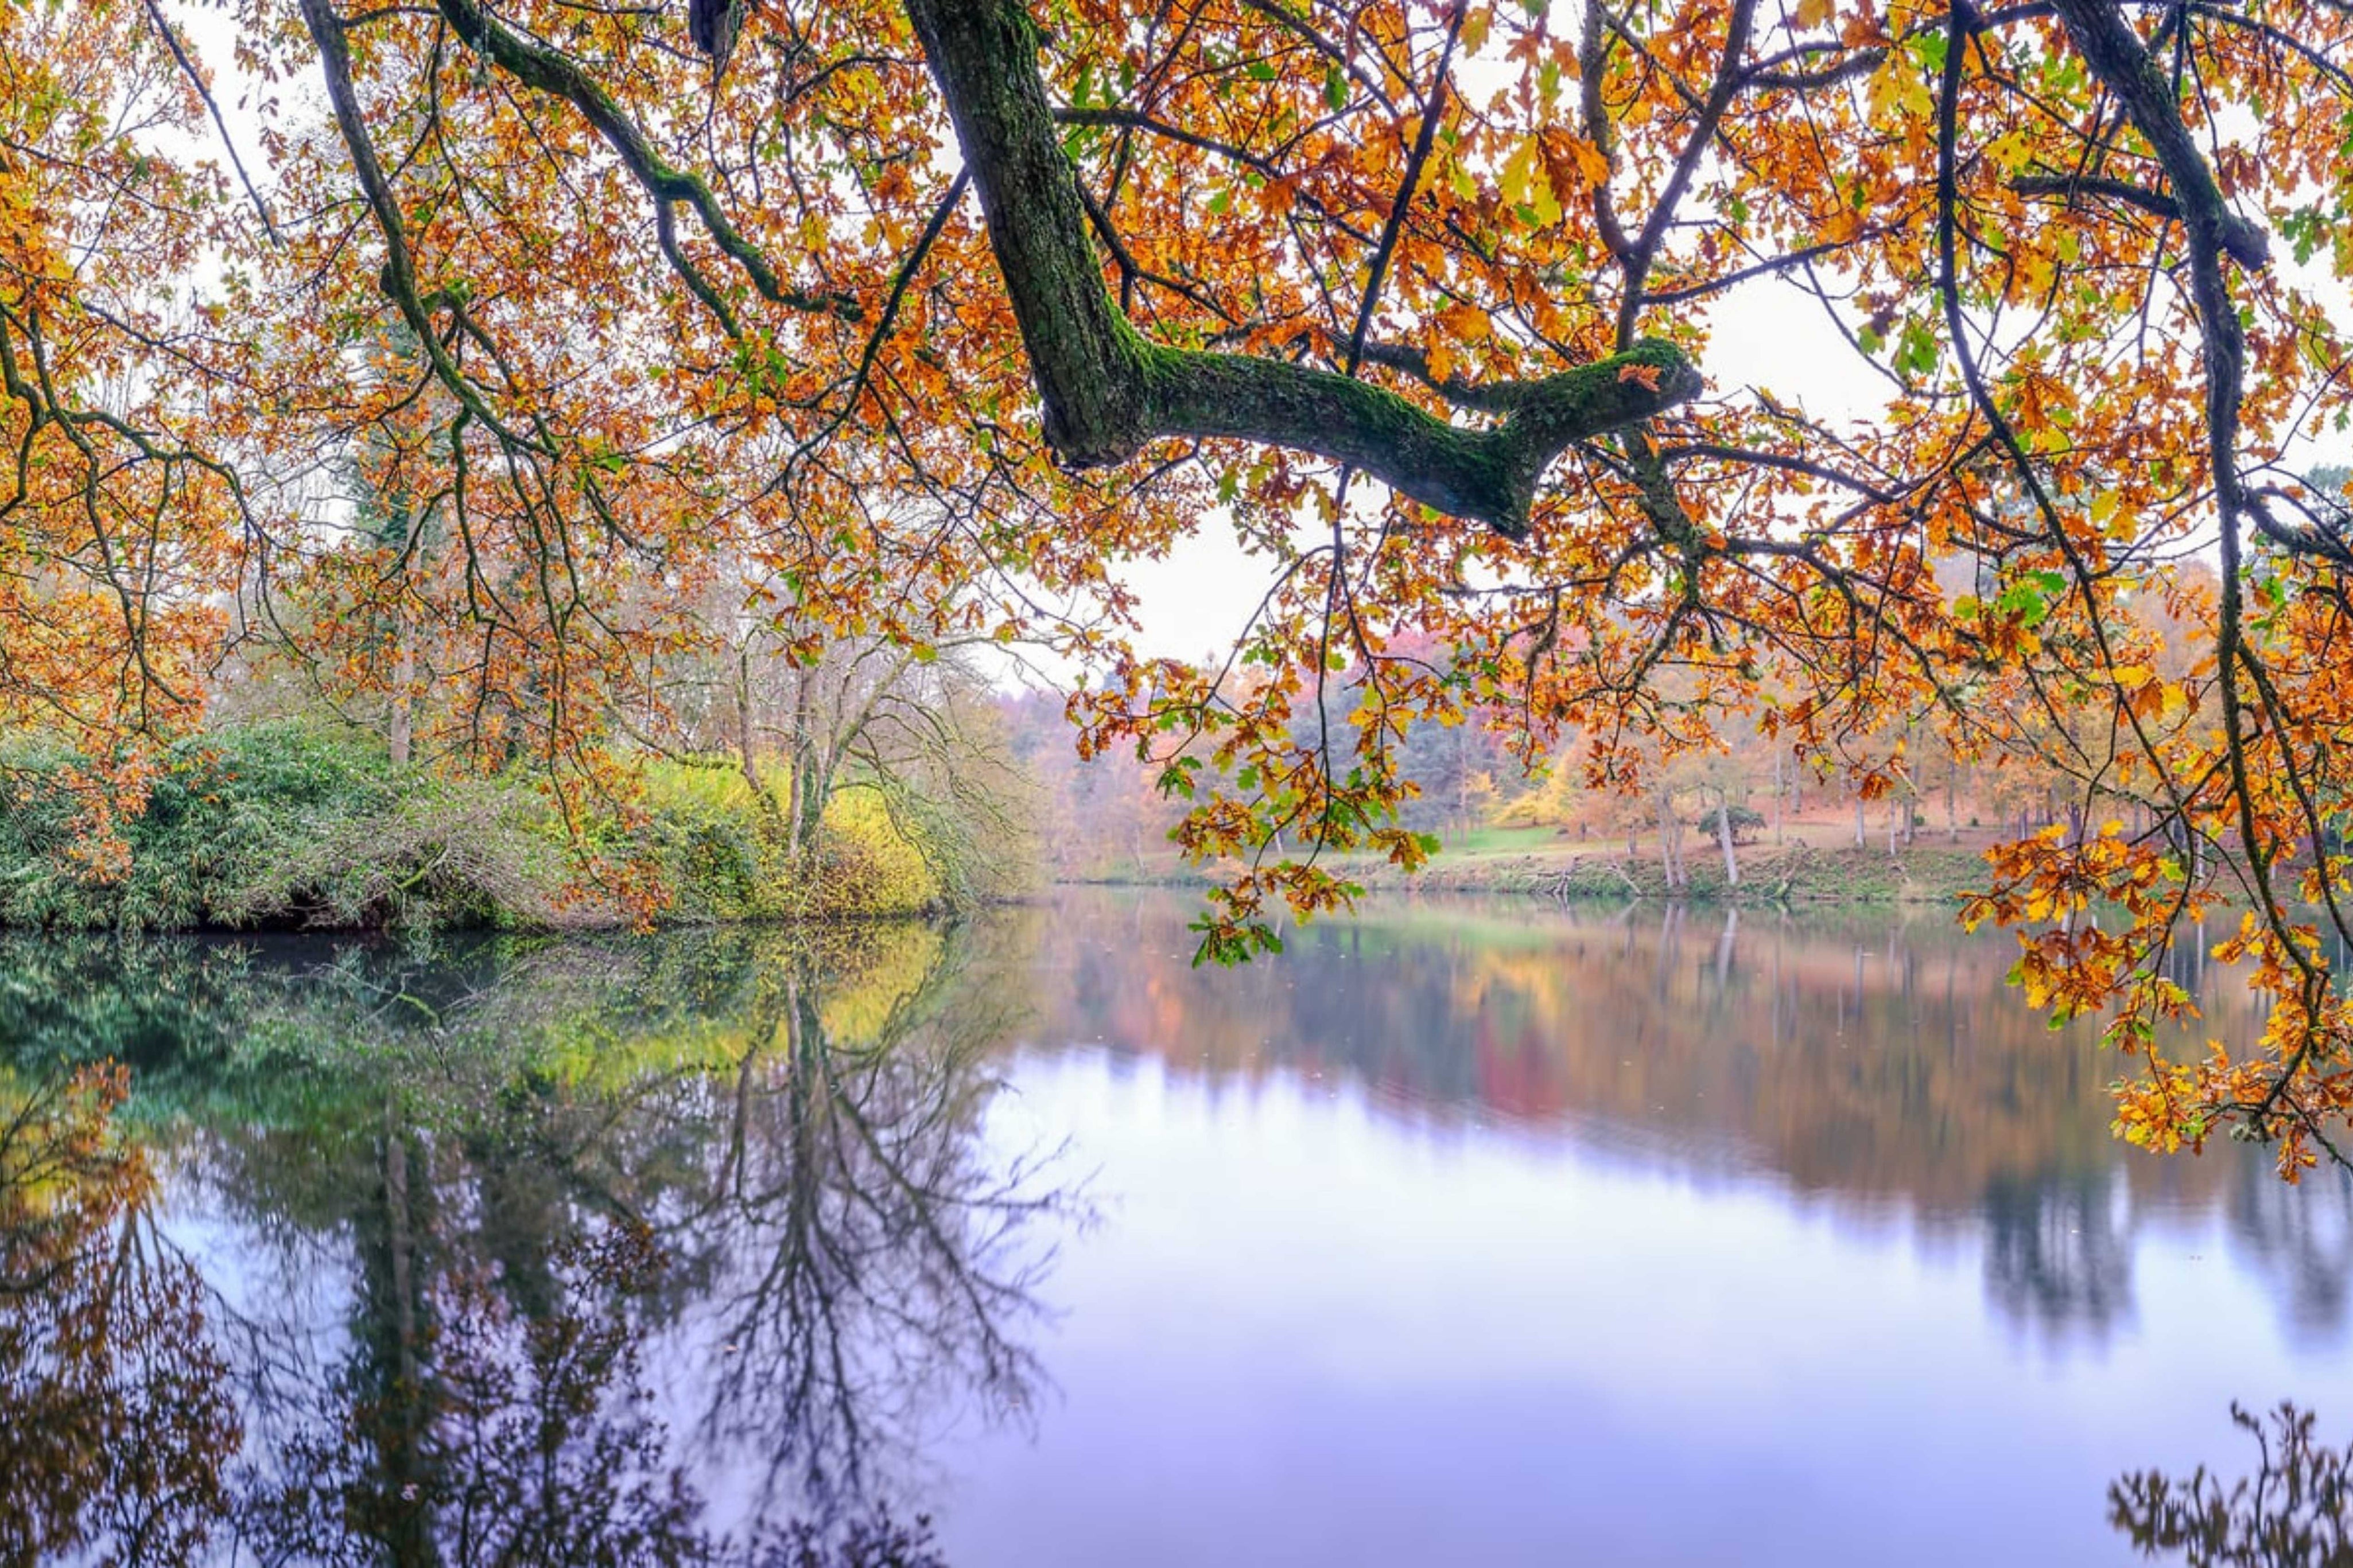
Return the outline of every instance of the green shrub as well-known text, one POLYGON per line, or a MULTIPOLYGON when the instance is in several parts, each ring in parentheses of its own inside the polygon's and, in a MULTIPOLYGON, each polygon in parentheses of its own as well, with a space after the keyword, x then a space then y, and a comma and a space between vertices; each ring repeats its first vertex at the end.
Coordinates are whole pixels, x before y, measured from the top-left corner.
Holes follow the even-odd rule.
POLYGON ((485 784, 455 784, 391 766, 372 737, 292 721, 269 721, 201 734, 170 747, 142 811, 121 826, 128 866, 119 877, 95 877, 78 853, 79 802, 67 782, 73 759, 60 751, 19 750, 0 784, 0 924, 142 929, 301 925, 348 927, 542 922, 554 910, 562 858, 530 833, 513 792, 485 784))
POLYGON ((733 767, 655 760, 648 763, 642 774, 644 825, 632 838, 628 850, 652 858, 671 897, 666 918, 689 923, 769 918, 787 913, 782 857, 764 822, 762 805, 741 773, 733 767))
POLYGON ((941 883, 910 830, 902 826, 881 791, 874 786, 856 785, 837 791, 828 803, 821 825, 811 902, 817 913, 873 915, 918 913, 945 903, 941 883))
POLYGON ((170 747, 143 808, 119 827, 128 868, 111 877, 92 873, 70 752, 27 744, 0 752, 0 926, 143 929, 283 926, 338 928, 554 927, 622 923, 619 901, 572 884, 589 859, 651 868, 669 898, 660 918, 692 924, 826 915, 910 914, 972 901, 972 879, 942 812, 922 800, 853 784, 828 804, 814 852, 797 874, 784 843, 785 800, 773 789, 764 800, 733 767, 652 761, 635 805, 574 827, 561 823, 528 781, 450 779, 420 768, 395 768, 375 735, 290 720, 224 727, 170 747))

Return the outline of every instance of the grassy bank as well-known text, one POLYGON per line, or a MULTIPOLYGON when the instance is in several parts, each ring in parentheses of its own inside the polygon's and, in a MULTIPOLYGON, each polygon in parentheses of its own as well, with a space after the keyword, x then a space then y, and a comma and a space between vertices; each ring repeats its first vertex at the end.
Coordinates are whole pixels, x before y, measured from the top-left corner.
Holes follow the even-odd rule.
POLYGON ((1821 847, 1794 843, 1783 847, 1744 850, 1737 885, 1727 882, 1720 854, 1709 844, 1706 856, 1690 855, 1685 887, 1671 890, 1658 860, 1602 852, 1480 858, 1449 876, 1440 868, 1436 881, 1380 874, 1366 885, 1519 892, 1556 897, 1678 899, 1690 901, 1825 905, 1953 904, 1968 890, 1986 887, 1990 874, 1980 851, 1925 843, 1890 852, 1882 847, 1821 847))
POLYGON ((91 929, 575 929, 631 923, 648 913, 665 922, 916 913, 955 901, 959 889, 913 838, 922 825, 868 788, 840 791, 828 808, 814 856, 787 867, 765 805, 734 770, 658 763, 647 768, 637 798, 594 806, 587 821, 565 822, 529 780, 459 778, 392 763, 374 736, 303 722, 272 721, 207 732, 170 748, 138 812, 106 824, 94 816, 95 796, 70 752, 21 744, 0 753, 0 926, 91 929))
MULTIPOLYGON (((1622 848, 1526 847, 1526 836, 1482 834, 1458 854, 1452 845, 1421 871, 1409 877, 1384 861, 1341 856, 1326 863, 1334 871, 1373 890, 1513 894, 1554 897, 1833 906, 1915 904, 1952 906, 1966 890, 1985 888, 1990 876, 1980 847, 1922 841, 1892 853, 1883 847, 1751 846, 1739 852, 1740 881, 1727 885, 1721 856, 1712 840, 1686 847, 1688 885, 1671 891, 1656 856, 1627 857, 1622 848)), ((1171 856, 1089 879, 1172 886, 1207 886, 1214 869, 1189 867, 1171 856)))

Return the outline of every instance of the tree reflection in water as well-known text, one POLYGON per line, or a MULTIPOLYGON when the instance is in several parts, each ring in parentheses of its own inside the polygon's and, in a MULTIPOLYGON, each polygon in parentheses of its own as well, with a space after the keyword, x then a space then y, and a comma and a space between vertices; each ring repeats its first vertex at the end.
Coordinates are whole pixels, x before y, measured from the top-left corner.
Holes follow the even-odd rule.
MULTIPOLYGON (((502 965, 495 984, 424 991, 396 964, 353 963, 306 977, 299 1050, 278 1039, 243 1084, 248 1043, 221 1047, 205 1083, 183 1059, 172 1093, 132 1110, 178 1185, 267 1239, 276 1284, 236 1293, 206 1285, 206 1258, 163 1243, 150 1154, 107 1131, 124 1077, 84 1068, 69 1088, 18 1092, 0 1169, 0 1561, 69 1552, 128 1563, 715 1563, 913 1568, 938 1562, 905 1495, 926 1424, 947 1407, 996 1419, 1028 1410, 1040 1376, 1023 1339, 1050 1248, 1038 1223, 1078 1213, 1047 1163, 994 1155, 981 1142, 986 1055, 1012 1021, 1001 1004, 962 986, 956 942, 911 926, 809 941, 735 932, 692 943, 565 945, 502 965), (714 1500, 690 1483, 735 1455, 758 1455, 756 1496, 714 1500), (325 1273, 343 1279, 328 1325, 303 1321, 301 1281, 325 1273), (707 1363, 692 1434, 669 1427, 707 1363)), ((117 984, 151 995, 174 989, 155 949, 117 984)), ((280 1017, 288 996, 257 973, 250 1017, 280 1017)))
MULTIPOLYGON (((2134 1317, 2134 1258, 2153 1221, 2225 1206, 2247 1255, 2275 1279, 2300 1335, 2318 1342, 2346 1335, 2353 1274, 2353 1178, 2322 1170, 2290 1190, 2253 1151, 2217 1145, 2203 1159, 2166 1161, 2131 1152, 2112 1135, 2114 1065, 2083 1019, 2055 1033, 2005 984, 2016 942, 1969 936, 1928 910, 1819 917, 1638 905, 1539 910, 1487 900, 1377 900, 1348 922, 1318 922, 1293 932, 1280 963, 1215 975, 1193 973, 1182 922, 1135 900, 1065 895, 1053 962, 1039 965, 1055 1039, 1109 1041, 1210 1081, 1288 1078, 1363 1085, 1387 1110, 1440 1125, 1498 1121, 1692 1172, 1758 1171, 1873 1227, 1899 1215, 1927 1245, 1982 1237, 1986 1299, 2015 1332, 2051 1342, 2102 1343, 2134 1317)), ((2204 959, 2188 954, 2177 976, 2205 1009, 2197 1027, 2232 1041, 2259 1037, 2264 1021, 2254 993, 2203 977, 2204 959)))
POLYGON ((2184 1482, 2154 1470, 2121 1477, 2109 1489, 2110 1522, 2147 1556, 2178 1553, 2192 1568, 2353 1568, 2353 1446, 2340 1452, 2316 1441, 2315 1415, 2284 1403, 2265 1421, 2233 1404, 2232 1421, 2255 1440, 2260 1466, 2255 1475, 2225 1486, 2201 1466, 2184 1482))
MULTIPOLYGON (((1045 1165, 1010 1157, 986 1135, 994 1047, 1008 1037, 1098 1042, 1203 1082, 1350 1083, 1378 1113, 1445 1126, 1503 1124, 1682 1171, 1759 1173, 1787 1202, 1915 1227, 1924 1247, 1978 1239, 1996 1320, 2051 1338, 2097 1341, 2133 1314, 2133 1258, 2151 1225, 2217 1213, 2306 1336, 2342 1336, 2353 1261, 2353 1183, 2318 1173, 2291 1191, 2255 1160, 2129 1158, 2108 1135, 2107 1068, 2080 1038, 2052 1037, 2001 991, 2007 951, 1943 932, 1649 914, 1529 916, 1416 904, 1297 933, 1281 964, 1208 978, 1190 970, 1182 904, 1079 899, 954 937, 917 926, 830 934, 818 946, 744 930, 634 941, 501 944, 420 959, 378 950, 0 939, 0 1112, 15 1118, 0 1173, 0 1560, 433 1563, 923 1561, 924 1457, 950 1418, 1024 1419, 1041 1381, 1030 1352, 1038 1272, 1079 1206, 1045 1165), (78 1056, 97 1047, 132 1064, 121 1142, 98 1135, 123 1085, 78 1056)), ((2262 1020, 2220 1012, 2213 1024, 2235 1037, 2262 1020)))
POLYGON ((185 1261, 159 1243, 149 1219, 150 1173, 143 1158, 108 1137, 107 1120, 125 1091, 120 1069, 92 1069, 30 1089, 0 1076, 0 1561, 17 1564, 97 1549, 124 1562, 182 1562, 205 1539, 208 1521, 226 1510, 225 1460, 239 1441, 234 1408, 225 1391, 227 1367, 206 1336, 201 1282, 185 1261))
POLYGON ((2336 1334, 2348 1319, 2348 1292, 2353 1290, 2353 1172, 2324 1169, 2307 1173, 2298 1187, 2256 1180, 2252 1170, 2237 1183, 2231 1203, 2232 1226, 2255 1260, 2281 1280, 2292 1324, 2300 1334, 2323 1342, 2336 1334))
POLYGON ((1989 1296, 2010 1320, 2056 1332, 2079 1324, 2101 1331, 2128 1313, 2131 1299, 2132 1240, 2122 1227, 2130 1218, 2126 1197, 2107 1173, 2080 1173, 2060 1179, 2029 1180, 1999 1175, 1989 1181, 1983 1205, 1987 1231, 1985 1271, 1989 1296))

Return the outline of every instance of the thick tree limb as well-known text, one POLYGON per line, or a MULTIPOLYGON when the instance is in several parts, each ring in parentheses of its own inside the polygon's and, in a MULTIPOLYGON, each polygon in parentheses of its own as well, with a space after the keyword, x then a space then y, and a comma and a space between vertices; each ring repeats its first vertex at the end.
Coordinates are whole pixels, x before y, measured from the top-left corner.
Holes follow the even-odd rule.
POLYGON ((1146 342, 1112 300, 1087 232, 1085 205, 1059 139, 1036 59, 1039 36, 1019 0, 907 0, 908 12, 946 101, 987 217, 988 231, 1044 406, 1044 438, 1061 461, 1077 468, 1120 464, 1162 436, 1223 437, 1266 442, 1353 464, 1412 500, 1516 537, 1525 533, 1537 479, 1569 444, 1648 417, 1697 395, 1701 377, 1678 348, 1651 340, 1602 362, 1522 385, 1501 424, 1476 431, 1451 425, 1390 392, 1335 374, 1257 356, 1171 349, 1146 342))
POLYGON ((2117 97, 2167 173, 2183 224, 2252 270, 2268 265, 2268 237, 2262 228, 2232 212, 2182 118, 2176 95, 2118 8, 2109 0, 2054 0, 2053 8, 2094 75, 2117 97))
POLYGON ((2023 196, 2055 195, 2071 198, 2079 195, 2100 196, 2133 206, 2159 217, 2179 220, 2181 207, 2174 198, 2117 179, 2086 175, 2060 174, 2056 175, 2021 175, 2011 179, 2011 188, 2023 196))
POLYGON ((1573 443, 1649 416, 1696 394, 1700 378, 1678 349, 1651 340, 1623 354, 1520 386, 1513 414, 1500 425, 1477 431, 1445 423, 1390 391, 1322 371, 1255 356, 1147 349, 1147 409, 1157 435, 1236 437, 1289 447, 1351 464, 1439 511, 1486 523, 1510 538, 1525 535, 1536 479, 1556 457, 1573 443))

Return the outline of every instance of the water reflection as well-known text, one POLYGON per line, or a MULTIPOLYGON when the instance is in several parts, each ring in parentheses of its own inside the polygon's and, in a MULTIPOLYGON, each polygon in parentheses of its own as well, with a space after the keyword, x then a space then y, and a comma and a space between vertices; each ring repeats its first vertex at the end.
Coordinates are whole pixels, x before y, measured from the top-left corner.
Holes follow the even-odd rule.
MULTIPOLYGON (((1900 1219, 1932 1245, 1983 1236, 1988 1300, 2023 1332, 2096 1341, 2132 1318, 2135 1237, 2171 1215, 2224 1208, 2249 1254, 2280 1279, 2283 1308, 2307 1339, 2343 1339, 2353 1278, 2353 1179, 2323 1170, 2292 1191, 2237 1147, 2170 1162, 2130 1153, 2111 1136, 2113 1063, 2083 1026, 2053 1033, 2003 983, 2014 949, 2006 937, 1968 937, 1934 911, 1850 921, 1638 907, 1538 912, 1445 900, 1372 908, 1363 920, 1293 931, 1283 962, 1230 974, 1198 975, 1152 905, 1105 899, 1053 947, 1061 987, 1049 1011, 1055 1040, 1100 1041, 1229 1083, 1283 1078, 1359 1083, 1397 1114, 1442 1127, 1495 1121, 1646 1163, 1709 1173, 1770 1173, 1808 1198, 1870 1224, 1900 1219)), ((2258 998, 2184 959, 2183 982, 2204 982, 2205 1027, 2227 1038, 2250 1038, 2263 1027, 2258 998)))
POLYGON ((995 1082, 986 1064, 1013 1015, 962 982, 967 953, 939 931, 905 926, 804 940, 736 933, 681 942, 549 945, 430 963, 353 950, 324 964, 257 962, 255 951, 183 944, 40 944, 17 953, 0 1022, 15 1047, 0 1185, 3 1527, 0 1558, 26 1562, 77 1547, 132 1562, 898 1563, 934 1562, 926 1531, 892 1514, 937 1420, 1019 1417, 1036 1396, 1032 1283, 1077 1201, 1039 1161, 984 1155, 974 1136, 995 1082), (73 1055, 112 1047, 153 1062, 121 1137, 109 1130, 127 1074, 71 1067, 73 1055))
POLYGON ((1989 1296, 2011 1320, 2054 1331, 2081 1323, 2097 1330, 2126 1315, 2130 1309, 2132 1250, 2126 1230, 2130 1223, 2126 1194, 2103 1174, 2083 1173, 2052 1182, 1994 1176, 1985 1195, 1986 1274, 1989 1296))
POLYGON ((151 1185, 144 1160, 108 1140, 105 1122, 124 1092, 120 1072, 92 1071, 31 1088, 0 1078, 0 1561, 28 1563, 104 1541, 131 1561, 183 1562, 227 1504, 223 1467, 239 1439, 234 1408, 226 1393, 226 1367, 206 1331, 197 1273, 156 1237, 150 1218, 151 1185))
POLYGON ((2185 1479, 2151 1469, 2121 1477, 2108 1491, 2111 1524, 2147 1556, 2179 1554, 2194 1568, 2339 1568, 2353 1563, 2353 1446, 2336 1451, 2316 1437, 2316 1415, 2285 1402, 2263 1419, 2233 1404, 2232 1421, 2253 1441, 2259 1464, 2255 1473, 2226 1485, 2201 1466, 2185 1479))
MULTIPOLYGON (((2091 1376, 2183 1302, 2234 1304, 2204 1371, 2268 1399, 2277 1367, 2341 1362, 2353 1281, 2353 1183, 2327 1172, 2289 1190, 2240 1149, 2167 1162, 2131 1153, 2108 1136, 2110 1065, 2079 1030, 2053 1035, 2003 989, 2003 942, 1964 939, 1935 916, 1877 924, 1412 901, 1295 932, 1282 961, 1219 975, 1192 970, 1185 899, 1079 894, 958 931, 881 926, 804 939, 744 931, 613 942, 490 942, 432 953, 295 942, 0 941, 0 1561, 937 1563, 923 1519, 979 1468, 973 1431, 999 1435, 953 1537, 959 1562, 1044 1562, 1042 1515, 1141 1470, 1248 1447, 1232 1419, 1186 1402, 1230 1383, 1253 1419, 1302 1421, 1273 1501, 1211 1489, 1169 1506, 1223 1524, 1237 1560, 1297 1558, 1309 1482, 1373 1516, 1379 1436, 1436 1466, 1431 1433, 1501 1487, 1533 1456, 1595 1481, 1575 1515, 1532 1484, 1447 1527, 1490 1542, 1489 1560, 1550 1560, 1564 1520, 1641 1542, 1672 1512, 1683 1561, 1720 1560, 1725 1543, 1652 1480, 1682 1463, 1789 1531, 1810 1497, 1907 1519, 1961 1504, 1953 1475, 2037 1431, 2026 1407, 1957 1416, 1961 1391, 2011 1364, 1965 1337, 1986 1319, 2050 1367, 2091 1376), (1886 1403, 1908 1396, 1947 1448, 1902 1481, 1876 1474, 1886 1403), (2269 1311, 2294 1354, 2242 1363, 2226 1344, 2269 1311), (1377 1345, 1335 1385, 1303 1378, 1356 1330, 1377 1345), (1045 1493, 1015 1491, 1013 1451, 1054 1455, 1045 1493), (2198 1268, 2212 1232, 2229 1245, 2232 1295, 2198 1268), (1076 1178, 1101 1164, 1112 1178, 1104 1226, 1076 1178), (1761 1482, 1739 1444, 1771 1433, 1761 1482)), ((2104 1531, 2100 1490, 2135 1449, 2040 1485, 2032 1508, 2104 1531)), ((2208 1023, 2231 1037, 2261 1028, 2253 1002, 2216 983, 2208 1023)), ((2161 1521, 2184 1484, 2117 1494, 2161 1521)), ((1374 1529, 1362 1561, 1430 1560, 1374 1529)), ((2124 1372, 2084 1404, 2120 1409, 2124 1372)))
POLYGON ((2348 1182, 2342 1172, 2320 1172, 2306 1179, 2304 1191, 2277 1183, 2243 1180, 2234 1185, 2231 1201, 2231 1223, 2250 1254, 2278 1283, 2278 1293, 2291 1322, 2304 1339, 2324 1342, 2340 1336, 2348 1321, 2348 1298, 2353 1296, 2353 1203, 2345 1202, 2348 1182))

